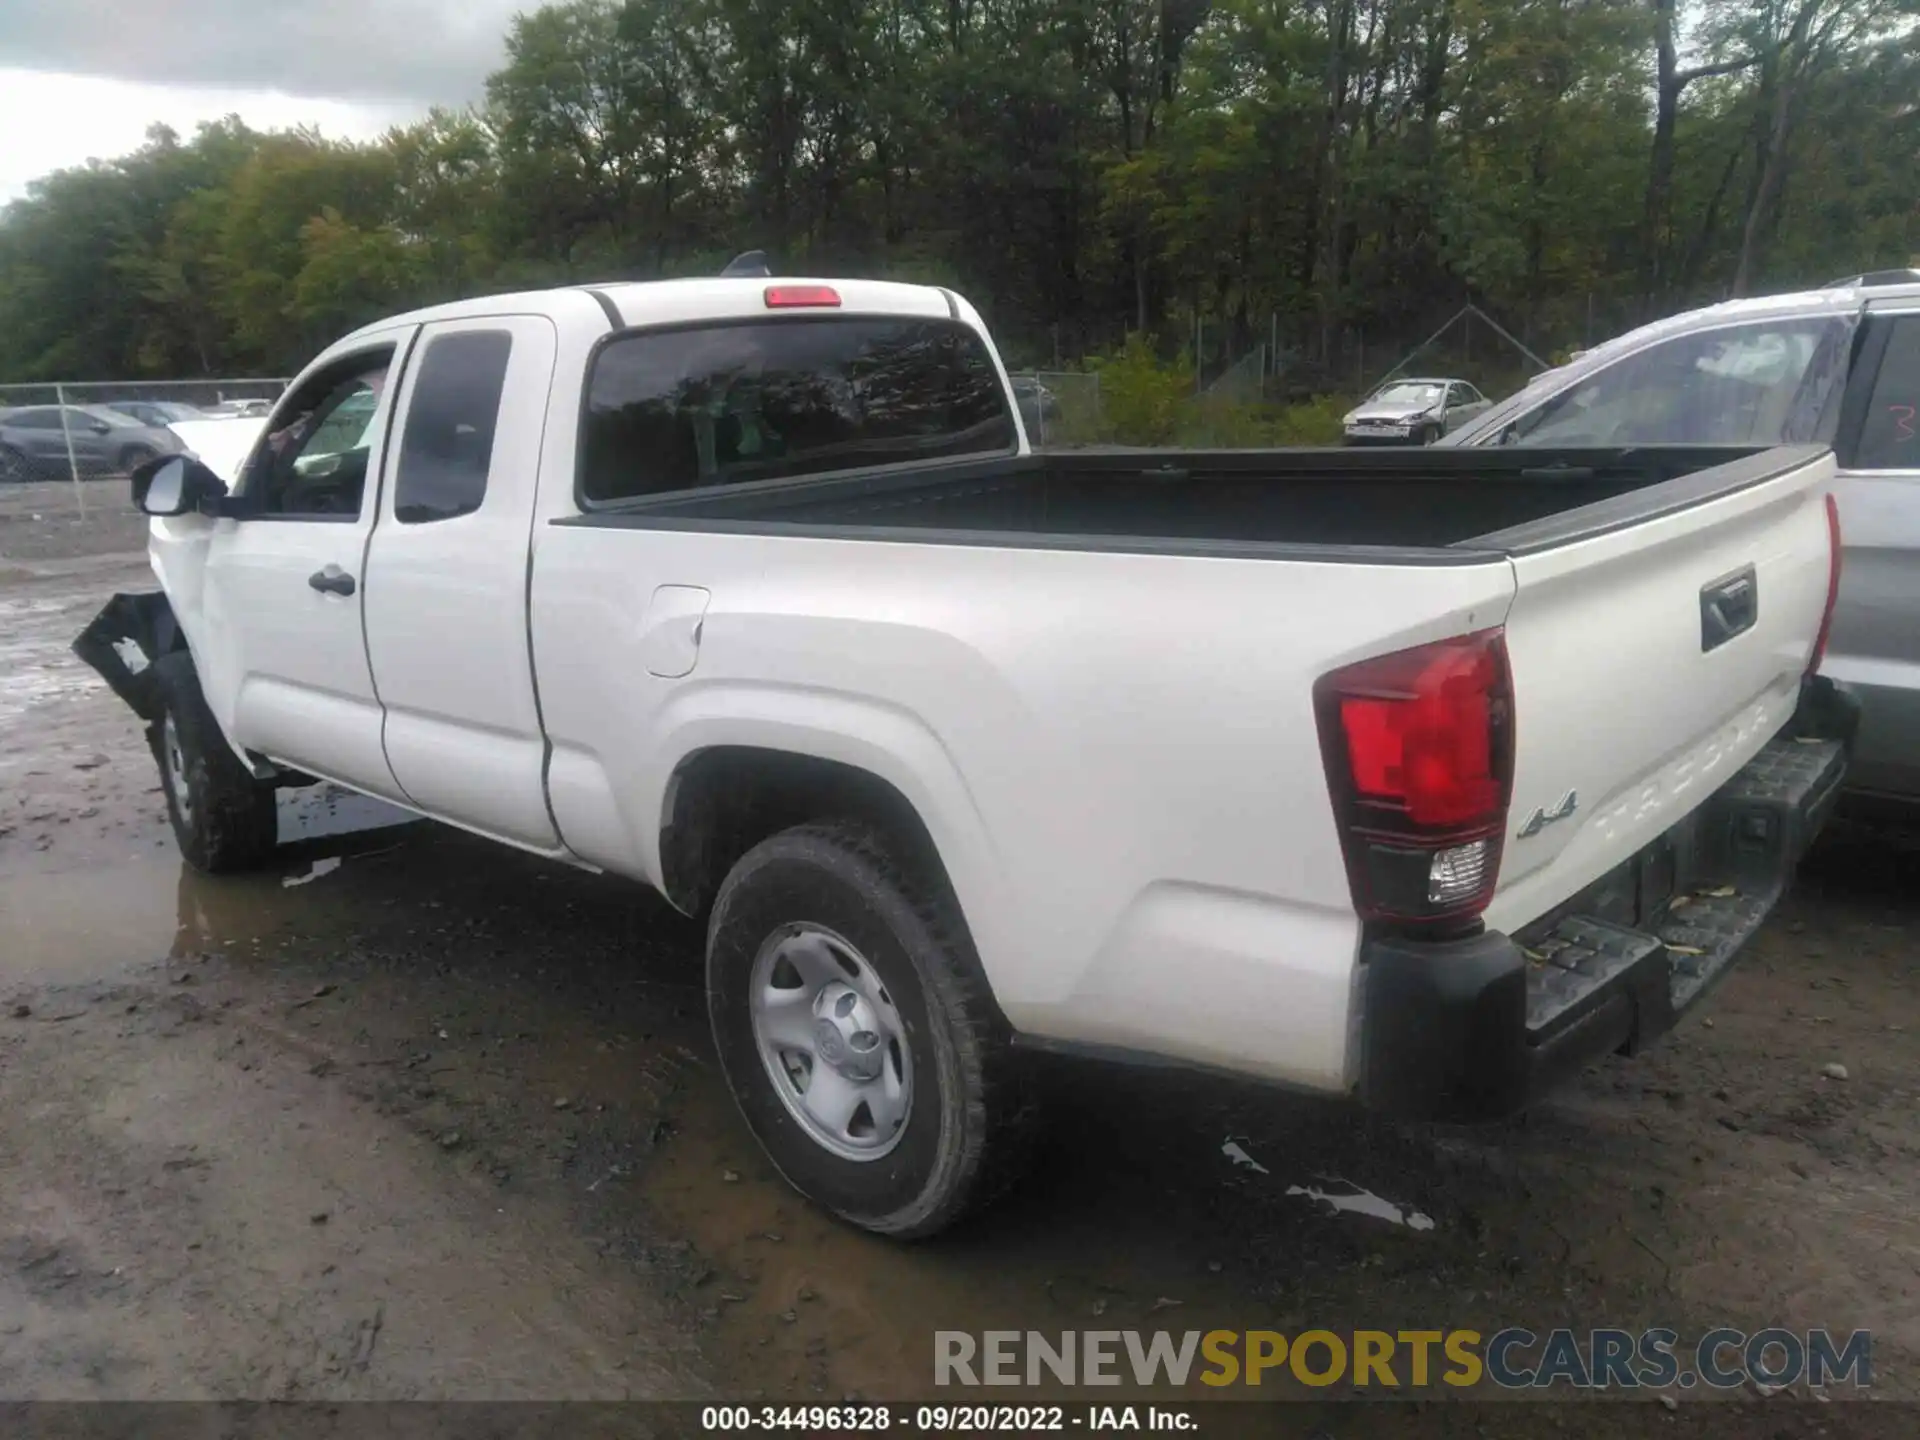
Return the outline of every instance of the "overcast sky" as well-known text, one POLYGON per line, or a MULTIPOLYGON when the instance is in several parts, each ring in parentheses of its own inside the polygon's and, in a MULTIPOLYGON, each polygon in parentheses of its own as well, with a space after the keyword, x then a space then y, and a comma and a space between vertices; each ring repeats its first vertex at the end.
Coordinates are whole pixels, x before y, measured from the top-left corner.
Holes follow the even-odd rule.
POLYGON ((432 104, 460 105, 480 99, 485 78, 503 59, 503 37, 511 16, 539 0, 0 0, 0 203, 22 194, 31 178, 93 157, 110 158, 140 146, 147 126, 161 121, 190 136, 196 123, 234 113, 260 129, 313 123, 332 137, 364 138, 423 113, 432 104))

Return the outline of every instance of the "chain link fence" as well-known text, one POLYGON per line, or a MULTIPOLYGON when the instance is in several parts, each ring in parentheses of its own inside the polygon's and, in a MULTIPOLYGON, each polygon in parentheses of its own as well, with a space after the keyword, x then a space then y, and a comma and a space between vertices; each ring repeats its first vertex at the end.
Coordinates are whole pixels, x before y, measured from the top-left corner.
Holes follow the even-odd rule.
POLYGON ((1030 444, 1037 449, 1056 449, 1100 443, 1106 438, 1100 376, 1092 372, 1032 371, 1009 375, 1030 444))
POLYGON ((1247 405, 1264 401, 1268 374, 1267 363, 1267 348, 1263 343, 1227 366, 1202 392, 1202 398, 1218 402, 1247 405))
POLYGON ((83 482, 122 477, 148 458, 189 448, 179 427, 223 420, 257 420, 265 415, 288 383, 279 377, 166 381, 78 382, 0 385, 0 484, 66 479, 75 486, 75 503, 85 509, 83 482))
POLYGON ((90 556, 131 555, 146 549, 147 519, 133 507, 127 485, 93 482, 118 480, 150 456, 211 448, 227 424, 244 441, 288 383, 278 378, 218 378, 176 381, 74 382, 0 385, 0 577, 22 564, 68 561, 90 556))

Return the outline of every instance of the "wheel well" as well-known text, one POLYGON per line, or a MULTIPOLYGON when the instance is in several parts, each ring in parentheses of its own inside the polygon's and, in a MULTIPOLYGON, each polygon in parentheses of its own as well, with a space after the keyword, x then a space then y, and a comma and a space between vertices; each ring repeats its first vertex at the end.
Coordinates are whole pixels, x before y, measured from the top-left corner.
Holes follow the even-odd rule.
POLYGON ((702 916, 735 863, 758 842, 795 825, 831 818, 864 820, 884 827, 909 848, 909 856, 944 887, 950 884, 930 834, 910 801, 890 783, 859 767, 794 753, 754 747, 724 746, 700 751, 682 761, 669 784, 661 837, 662 886, 670 902, 690 916, 702 916))

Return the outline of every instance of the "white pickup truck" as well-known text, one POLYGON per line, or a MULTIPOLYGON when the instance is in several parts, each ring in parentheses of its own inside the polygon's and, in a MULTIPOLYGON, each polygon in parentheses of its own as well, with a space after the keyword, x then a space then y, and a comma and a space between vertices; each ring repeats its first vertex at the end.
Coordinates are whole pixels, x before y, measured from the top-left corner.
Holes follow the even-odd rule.
POLYGON ((1841 781, 1855 708, 1816 673, 1836 576, 1830 454, 1822 448, 1030 453, 1001 364, 973 307, 945 289, 888 283, 734 278, 564 289, 463 301, 369 325, 326 350, 291 384, 232 486, 190 456, 153 463, 134 478, 163 595, 117 595, 75 646, 148 722, 176 834, 189 862, 216 872, 262 862, 275 844, 275 787, 327 779, 548 858, 634 878, 707 923, 709 1004, 719 1056, 748 1124, 795 1187, 857 1225, 899 1237, 932 1233, 990 1192, 1030 1120, 1024 1046, 1216 1067, 1417 1117, 1507 1114, 1571 1069, 1654 1038, 1723 971, 1778 898, 1841 781))

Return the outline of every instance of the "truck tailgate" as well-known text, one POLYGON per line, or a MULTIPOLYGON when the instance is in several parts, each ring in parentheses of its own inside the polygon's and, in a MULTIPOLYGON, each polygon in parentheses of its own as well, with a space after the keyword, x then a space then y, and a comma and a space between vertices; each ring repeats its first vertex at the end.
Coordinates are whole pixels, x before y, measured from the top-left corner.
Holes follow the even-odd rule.
POLYGON ((1537 918, 1646 847, 1705 800, 1764 745, 1793 714, 1828 595, 1830 550, 1826 497, 1835 473, 1831 453, 1796 449, 1715 470, 1759 469, 1748 482, 1712 471, 1671 483, 1707 497, 1666 507, 1658 516, 1555 544, 1551 534, 1516 530, 1501 538, 1511 549, 1517 592, 1505 626, 1515 697, 1516 734, 1511 806, 1497 893, 1486 914, 1488 926, 1509 932, 1537 918))

